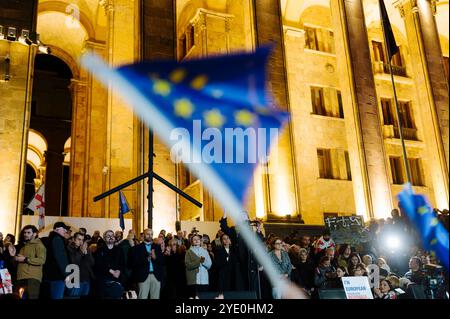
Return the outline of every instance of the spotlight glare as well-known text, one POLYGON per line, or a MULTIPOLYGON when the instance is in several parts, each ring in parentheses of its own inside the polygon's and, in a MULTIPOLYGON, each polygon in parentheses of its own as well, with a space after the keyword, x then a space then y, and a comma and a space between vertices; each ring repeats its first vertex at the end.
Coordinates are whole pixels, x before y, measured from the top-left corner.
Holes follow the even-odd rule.
POLYGON ((398 249, 400 246, 400 241, 398 237, 393 235, 391 235, 386 238, 386 245, 389 249, 394 250, 398 249))

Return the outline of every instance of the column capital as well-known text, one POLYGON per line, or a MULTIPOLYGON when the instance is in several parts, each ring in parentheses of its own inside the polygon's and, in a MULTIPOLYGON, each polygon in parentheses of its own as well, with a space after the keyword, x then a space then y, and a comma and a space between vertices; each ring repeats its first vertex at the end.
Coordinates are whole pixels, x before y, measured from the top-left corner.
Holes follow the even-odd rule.
POLYGON ((112 0, 99 0, 99 5, 104 9, 105 13, 105 15, 109 15, 108 14, 113 12, 114 10, 114 1, 112 0))
MULTIPOLYGON (((392 3, 394 7, 398 9, 402 18, 405 18, 405 14, 404 7, 405 4, 410 3, 411 5, 412 11, 413 13, 417 13, 419 11, 418 0, 393 0, 392 3)), ((437 3, 440 0, 419 0, 429 2, 431 10, 431 11, 435 16, 437 11, 436 12, 437 3)))
POLYGON ((98 41, 94 39, 89 39, 85 41, 84 44, 83 50, 93 50, 91 51, 105 50, 106 46, 106 43, 103 41, 98 41))

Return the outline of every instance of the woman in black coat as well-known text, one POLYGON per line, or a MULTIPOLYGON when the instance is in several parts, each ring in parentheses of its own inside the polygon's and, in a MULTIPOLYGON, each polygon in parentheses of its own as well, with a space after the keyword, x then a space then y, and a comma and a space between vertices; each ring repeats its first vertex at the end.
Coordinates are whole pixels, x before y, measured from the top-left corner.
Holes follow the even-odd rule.
POLYGON ((299 257, 298 262, 294 265, 296 269, 296 283, 305 288, 309 290, 314 286, 314 267, 313 263, 309 260, 308 253, 303 247, 299 251, 299 257))
POLYGON ((231 245, 231 241, 228 235, 224 234, 220 237, 222 245, 216 250, 215 257, 215 263, 218 275, 218 290, 220 294, 226 291, 234 291, 243 289, 243 283, 242 279, 237 255, 235 251, 231 245))
POLYGON ((170 253, 166 257, 166 261, 167 279, 165 293, 164 297, 169 299, 182 298, 188 298, 187 285, 185 263, 185 255, 186 247, 183 245, 179 246, 177 239, 173 239, 169 241, 168 245, 170 249, 170 253))

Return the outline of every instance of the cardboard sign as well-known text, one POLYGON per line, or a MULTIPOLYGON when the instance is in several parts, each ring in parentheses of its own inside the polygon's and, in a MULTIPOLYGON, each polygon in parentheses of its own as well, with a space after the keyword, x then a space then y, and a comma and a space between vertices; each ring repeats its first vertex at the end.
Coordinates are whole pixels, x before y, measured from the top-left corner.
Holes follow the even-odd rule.
POLYGON ((368 232, 365 230, 364 225, 363 216, 341 216, 339 217, 329 217, 325 218, 325 226, 330 230, 332 238, 336 244, 349 244, 355 246, 361 243, 369 241, 368 232))
POLYGON ((344 288, 345 293, 348 299, 374 299, 372 293, 369 283, 368 277, 364 276, 359 276, 357 277, 343 277, 342 280, 344 288))

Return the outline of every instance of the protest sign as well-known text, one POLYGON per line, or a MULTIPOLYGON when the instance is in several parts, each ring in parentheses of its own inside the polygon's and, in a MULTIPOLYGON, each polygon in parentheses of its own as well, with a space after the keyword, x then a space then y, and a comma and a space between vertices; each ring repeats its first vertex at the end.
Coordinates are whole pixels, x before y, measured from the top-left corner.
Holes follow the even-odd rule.
POLYGON ((369 241, 368 232, 365 230, 364 225, 363 216, 341 216, 339 217, 329 217, 325 218, 325 226, 330 230, 331 236, 336 244, 349 244, 353 246, 356 246, 362 243, 369 241))
POLYGON ((369 283, 368 277, 364 276, 358 276, 356 277, 343 277, 342 280, 344 288, 345 293, 348 299, 374 299, 371 290, 369 283))

